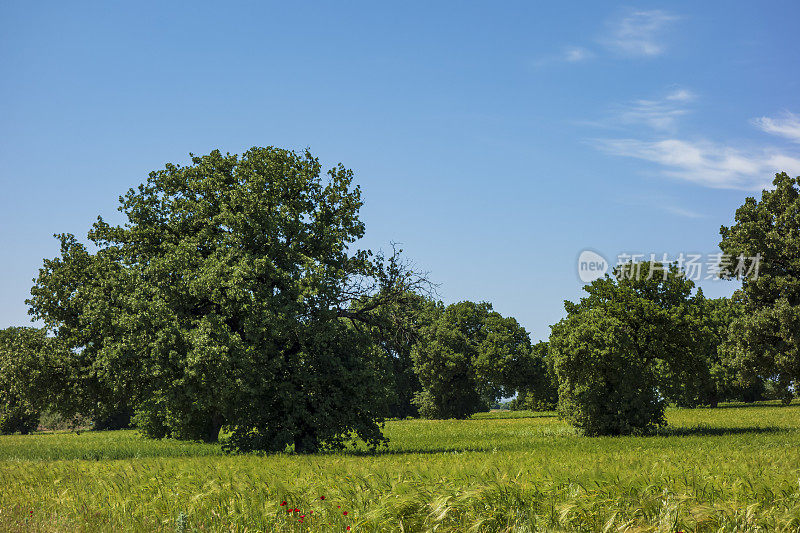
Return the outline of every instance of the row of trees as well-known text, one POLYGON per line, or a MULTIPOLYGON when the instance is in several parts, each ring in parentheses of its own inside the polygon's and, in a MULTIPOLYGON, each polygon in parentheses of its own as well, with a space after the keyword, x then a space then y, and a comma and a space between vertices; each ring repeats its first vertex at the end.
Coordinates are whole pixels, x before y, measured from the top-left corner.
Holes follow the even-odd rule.
POLYGON ((395 249, 390 256, 353 248, 366 230, 358 215, 363 200, 350 171, 339 165, 324 174, 316 157, 275 148, 253 148, 240 157, 216 152, 193 159, 189 166, 168 165, 119 199, 127 223, 115 227, 99 217, 88 234, 88 247, 69 234, 60 234, 61 256, 44 262, 28 302, 32 316, 44 322, 45 330, 19 329, 7 332, 15 341, 1 344, 2 358, 13 366, 36 358, 47 370, 5 374, 9 380, 25 383, 24 390, 3 390, 8 413, 19 397, 27 402, 29 414, 46 407, 69 417, 78 413, 99 420, 126 421, 126 412, 147 436, 215 441, 225 426, 228 447, 235 450, 282 450, 291 445, 299 453, 339 447, 354 436, 375 447, 384 441, 380 424, 385 417, 415 415, 464 417, 516 387, 507 380, 519 378, 509 367, 523 367, 530 354, 529 336, 514 320, 501 317, 487 304, 464 303, 446 307, 426 296, 432 287, 424 275, 412 270, 395 249), (33 337, 48 350, 21 347, 17 339, 33 337))
POLYGON ((715 406, 722 399, 755 400, 767 394, 789 404, 800 383, 800 180, 780 172, 773 181, 774 189, 763 191, 760 201, 750 197, 736 212, 734 226, 721 228, 720 248, 725 256, 743 258, 746 270, 759 274, 742 279, 742 288, 730 299, 708 300, 676 266, 651 263, 636 266, 647 276, 626 275, 638 269, 623 266, 613 276, 598 280, 585 287, 588 294, 578 304, 566 302, 567 317, 553 327, 549 348, 559 386, 559 409, 563 416, 589 435, 644 433, 664 424, 664 407, 667 402, 690 406, 701 404, 715 406))
MULTIPOLYGON (((386 331, 375 325, 370 333, 362 325, 363 345, 349 345, 353 357, 360 357, 362 363, 372 358, 373 369, 361 369, 362 375, 351 375, 362 390, 361 396, 333 398, 336 406, 353 409, 371 408, 376 420, 389 417, 465 418, 520 390, 535 394, 530 387, 543 377, 544 356, 541 343, 532 349, 528 333, 512 318, 504 318, 487 303, 462 302, 448 306, 412 292, 406 297, 407 306, 402 307, 407 322, 399 325, 385 318, 375 324, 395 326, 386 331), (373 394, 372 404, 364 405, 363 394, 373 394)), ((39 415, 43 410, 52 410, 66 417, 89 414, 98 421, 99 429, 123 427, 130 423, 131 406, 135 406, 134 423, 147 434, 154 437, 169 436, 188 439, 217 440, 218 434, 205 433, 202 418, 193 429, 190 419, 172 429, 163 424, 154 428, 151 424, 154 414, 150 403, 137 404, 137 397, 115 393, 115 384, 98 371, 104 362, 89 358, 91 352, 71 349, 59 336, 48 336, 46 329, 26 328, 8 328, 0 333, 0 360, 2 367, 3 412, 8 415, 0 431, 26 433, 36 428, 39 415)), ((314 383, 337 376, 320 372, 317 376, 297 376, 295 381, 308 390, 314 383)), ((191 391, 192 400, 210 402, 219 391, 208 388, 191 391)), ((265 448, 263 442, 229 441, 226 445, 240 449, 265 448)), ((163 390, 165 404, 182 400, 167 398, 168 390, 163 390)), ((189 365, 188 359, 177 364, 189 365)))
POLYGON ((431 298, 432 286, 424 274, 414 271, 396 249, 389 255, 353 248, 366 230, 358 215, 363 200, 351 172, 340 165, 324 174, 316 157, 275 148, 253 148, 240 157, 215 151, 184 166, 168 165, 119 199, 126 223, 116 227, 99 218, 89 233, 90 248, 68 234, 59 235, 61 256, 44 262, 28 302, 33 317, 44 321, 45 329, 9 328, 0 337, 0 431, 30 430, 40 409, 89 416, 107 427, 131 421, 148 436, 215 441, 225 427, 227 449, 310 452, 341 447, 354 436, 376 447, 385 441, 380 426, 387 417, 462 418, 516 393, 515 408, 558 408, 566 418, 589 434, 622 434, 662 425, 665 402, 714 405, 722 399, 744 399, 767 382, 791 396, 791 381, 797 379, 797 294, 787 289, 797 277, 797 182, 779 174, 775 192, 765 192, 761 203, 750 198, 737 213, 737 225, 723 229, 723 251, 763 256, 762 277, 745 285, 735 299, 707 300, 673 265, 647 265, 667 272, 649 279, 604 278, 587 286, 588 297, 566 305, 567 317, 554 327, 549 342, 532 345, 529 334, 512 318, 500 316, 488 303, 463 302, 447 306, 431 298), (768 239, 784 239, 786 231, 794 239, 788 248, 768 239), (761 249, 765 235, 775 255, 761 249))

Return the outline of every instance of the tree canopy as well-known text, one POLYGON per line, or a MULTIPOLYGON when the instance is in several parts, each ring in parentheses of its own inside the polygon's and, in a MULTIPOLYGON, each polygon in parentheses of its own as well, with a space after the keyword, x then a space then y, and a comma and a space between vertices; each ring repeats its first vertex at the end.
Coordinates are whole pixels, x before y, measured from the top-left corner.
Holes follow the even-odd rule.
POLYGON ((63 367, 65 360, 64 353, 56 339, 48 337, 45 330, 27 327, 10 327, 0 331, 0 433, 29 433, 37 428, 41 412, 54 401, 53 393, 64 388, 62 380, 68 373, 63 367))
POLYGON ((553 360, 549 352, 549 342, 541 341, 532 346, 530 357, 518 360, 520 364, 509 370, 509 377, 513 376, 513 382, 517 391, 517 396, 511 403, 511 409, 516 410, 525 409, 539 411, 556 409, 558 401, 558 383, 554 368, 553 360))
POLYGON ((413 354, 415 369, 422 387, 415 400, 421 415, 430 418, 464 418, 483 409, 506 393, 512 393, 521 385, 517 370, 525 365, 531 351, 529 334, 512 318, 503 316, 493 310, 491 304, 466 301, 446 306, 439 303, 428 310, 432 317, 421 331, 420 340, 414 347, 413 354))
POLYGON ((617 435, 650 431, 664 424, 665 398, 662 391, 670 385, 664 378, 670 374, 679 374, 688 366, 695 365, 693 327, 691 312, 693 283, 674 266, 657 263, 641 263, 619 266, 614 277, 606 276, 583 288, 589 294, 577 303, 565 302, 567 317, 553 327, 550 339, 550 348, 559 385, 559 411, 566 419, 589 435, 617 435), (643 275, 628 275, 635 270, 643 275))

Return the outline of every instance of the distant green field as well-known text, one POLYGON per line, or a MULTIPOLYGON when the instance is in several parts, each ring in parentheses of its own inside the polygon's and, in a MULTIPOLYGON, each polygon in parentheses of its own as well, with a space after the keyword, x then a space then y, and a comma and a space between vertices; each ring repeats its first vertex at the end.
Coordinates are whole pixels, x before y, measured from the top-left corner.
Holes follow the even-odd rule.
POLYGON ((800 406, 752 405, 714 409, 668 410, 669 429, 654 437, 583 438, 550 413, 485 413, 465 421, 404 420, 386 423, 389 449, 374 455, 361 451, 313 456, 259 455, 225 456, 217 445, 145 440, 132 431, 67 433, 0 437, 0 531, 347 531, 460 531, 800 531, 800 406))

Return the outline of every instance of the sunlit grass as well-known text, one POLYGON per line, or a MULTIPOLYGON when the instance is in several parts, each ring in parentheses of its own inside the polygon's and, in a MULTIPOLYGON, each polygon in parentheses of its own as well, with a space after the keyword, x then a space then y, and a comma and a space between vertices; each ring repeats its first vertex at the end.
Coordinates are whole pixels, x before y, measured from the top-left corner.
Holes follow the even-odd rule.
POLYGON ((670 427, 655 437, 584 438, 551 414, 487 413, 466 421, 403 420, 386 423, 389 448, 372 456, 362 451, 314 456, 258 455, 224 456, 217 445, 144 440, 131 431, 0 437, 0 531, 175 531, 178 513, 185 513, 190 531, 344 531, 349 524, 351 531, 614 531, 797 531, 800 526, 800 405, 783 407, 765 405, 667 411, 670 427))

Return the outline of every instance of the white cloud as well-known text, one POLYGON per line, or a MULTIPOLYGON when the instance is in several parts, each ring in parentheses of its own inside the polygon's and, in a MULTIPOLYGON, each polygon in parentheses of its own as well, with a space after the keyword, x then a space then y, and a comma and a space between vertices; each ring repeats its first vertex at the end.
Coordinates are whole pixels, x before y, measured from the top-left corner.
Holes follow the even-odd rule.
POLYGON ((688 102, 693 100, 697 97, 694 93, 686 89, 675 89, 666 96, 666 100, 677 102, 688 102))
POLYGON ((689 103, 697 97, 690 91, 682 88, 673 90, 660 97, 636 100, 628 104, 616 106, 610 110, 610 114, 602 119, 589 121, 583 120, 581 124, 593 126, 618 129, 622 126, 643 125, 660 133, 671 132, 676 129, 679 118, 690 113, 689 103))
POLYGON ((583 61, 592 57, 594 55, 590 51, 585 48, 581 47, 569 47, 565 49, 562 57, 564 61, 571 62, 578 62, 583 61))
POLYGON ((667 176, 688 181, 712 188, 728 188, 750 190, 758 190, 769 186, 775 172, 786 171, 794 175, 800 173, 800 159, 771 150, 752 151, 748 152, 705 141, 694 142, 677 139, 668 139, 653 141, 644 141, 633 139, 605 139, 595 141, 596 146, 609 154, 635 158, 655 163, 661 166, 662 173, 667 176))
POLYGON ((759 128, 768 133, 784 137, 794 142, 800 143, 800 117, 789 112, 786 112, 783 117, 779 118, 761 117, 753 120, 759 128))
POLYGON ((626 56, 643 57, 651 57, 659 55, 665 51, 666 47, 662 41, 664 30, 679 17, 660 10, 652 10, 650 11, 636 11, 628 14, 613 24, 608 34, 600 41, 611 49, 626 56))
MULTIPOLYGON (((757 190, 770 187, 775 173, 784 171, 794 175, 800 174, 800 157, 792 151, 766 145, 739 148, 705 140, 688 140, 676 134, 678 119, 689 112, 689 103, 696 99, 695 94, 688 89, 677 87, 659 98, 637 100, 630 104, 619 107, 612 120, 606 120, 604 124, 629 125, 625 138, 608 138, 591 141, 597 148, 612 155, 634 158, 654 163, 661 175, 713 188, 728 188, 750 190, 757 190), (648 136, 648 131, 630 126, 643 125, 650 128, 648 136)), ((800 142, 800 117, 787 113, 779 118, 762 117, 753 121, 762 130, 800 142)), ((670 210, 675 214, 682 214, 677 210, 670 210)))
MULTIPOLYGON (((595 57, 600 50, 597 44, 620 55, 632 57, 651 57, 659 55, 665 51, 664 34, 667 27, 679 17, 661 10, 628 12, 624 17, 610 22, 607 30, 603 36, 596 40, 595 46, 570 46, 563 48, 560 52, 544 56, 532 62, 534 66, 541 67, 554 63, 579 63, 595 57)), ((676 99, 691 98, 691 93, 678 91, 674 94, 676 99)))
POLYGON ((642 123, 658 131, 673 130, 679 117, 687 114, 688 110, 681 106, 676 105, 673 100, 666 99, 662 100, 650 100, 644 99, 635 101, 634 103, 624 108, 619 115, 619 119, 626 123, 642 123))

